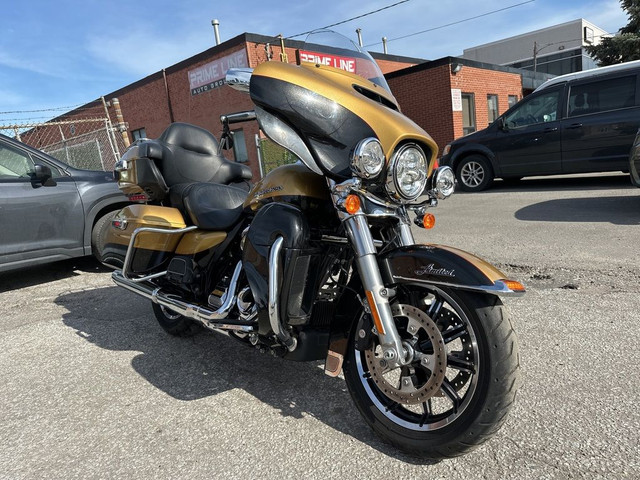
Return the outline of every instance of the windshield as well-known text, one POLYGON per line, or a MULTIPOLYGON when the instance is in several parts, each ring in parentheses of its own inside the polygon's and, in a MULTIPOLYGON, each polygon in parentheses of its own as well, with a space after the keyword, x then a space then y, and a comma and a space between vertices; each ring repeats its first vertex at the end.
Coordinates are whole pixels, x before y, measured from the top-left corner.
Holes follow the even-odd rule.
POLYGON ((358 75, 384 88, 390 93, 390 89, 378 65, 369 53, 346 37, 331 30, 321 30, 310 33, 307 37, 304 45, 300 52, 300 61, 335 67, 358 75))

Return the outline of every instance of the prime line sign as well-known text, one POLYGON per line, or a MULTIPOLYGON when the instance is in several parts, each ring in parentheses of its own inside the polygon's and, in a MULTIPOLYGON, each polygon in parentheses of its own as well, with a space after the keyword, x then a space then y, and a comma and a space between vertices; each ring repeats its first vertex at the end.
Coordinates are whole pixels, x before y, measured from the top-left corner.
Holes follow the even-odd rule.
POLYGON ((208 63, 193 70, 188 71, 189 82, 192 96, 206 92, 224 85, 226 73, 230 68, 241 68, 248 67, 248 61, 246 51, 243 49, 208 63))
POLYGON ((345 57, 341 56, 302 50, 299 50, 299 58, 301 62, 307 62, 341 69, 351 73, 356 73, 356 58, 345 57))

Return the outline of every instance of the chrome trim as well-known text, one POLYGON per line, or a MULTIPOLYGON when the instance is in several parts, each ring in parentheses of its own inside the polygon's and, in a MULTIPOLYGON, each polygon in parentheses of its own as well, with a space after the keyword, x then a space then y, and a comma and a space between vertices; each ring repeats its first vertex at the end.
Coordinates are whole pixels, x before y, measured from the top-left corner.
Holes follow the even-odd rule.
POLYGON ((386 158, 381 145, 378 139, 374 137, 369 137, 360 141, 355 147, 351 162, 351 170, 357 175, 362 178, 369 179, 377 177, 381 172, 386 162, 386 158), (371 143, 378 145, 382 160, 380 163, 379 167, 375 173, 371 173, 366 170, 363 164, 363 156, 365 148, 371 143))
POLYGON ((249 92, 250 81, 253 70, 252 68, 231 68, 226 73, 225 80, 226 84, 235 89, 242 92, 247 93, 249 92))
POLYGON ((137 282, 124 276, 122 270, 117 270, 112 273, 112 278, 115 284, 120 286, 174 312, 197 321, 211 330, 237 330, 247 332, 257 330, 254 325, 243 323, 218 322, 218 320, 226 319, 230 311, 235 304, 237 298, 236 293, 238 281, 242 270, 242 262, 238 262, 236 266, 222 306, 214 311, 200 305, 192 304, 165 293, 155 285, 149 282, 137 282))
POLYGON ((410 198, 404 196, 400 188, 398 188, 397 183, 396 166, 399 158, 407 149, 414 148, 420 152, 424 159, 427 170, 429 166, 429 160, 423 149, 416 143, 407 143, 403 145, 393 154, 387 170, 387 176, 385 184, 385 189, 392 199, 403 204, 413 203, 423 195, 429 179, 425 176, 423 187, 418 195, 410 198))
POLYGON ((256 119, 256 114, 254 110, 248 110, 250 111, 245 111, 227 114, 221 115, 220 120, 223 125, 226 123, 227 124, 241 123, 244 122, 254 120, 256 119))
POLYGON ((431 285, 435 285, 448 287, 458 289, 483 292, 497 295, 501 295, 519 297, 524 295, 527 291, 515 291, 508 288, 505 283, 499 280, 492 285, 488 286, 478 285, 467 285, 436 281, 427 281, 416 278, 411 278, 395 275, 392 277, 397 280, 402 280, 410 282, 431 285))
POLYGON ((413 234, 411 230, 410 224, 405 222, 404 219, 399 222, 398 229, 400 236, 401 246, 411 246, 416 244, 413 234))
POLYGON ((403 365, 406 360, 402 340, 397 331, 388 299, 385 295, 387 291, 383 283, 377 261, 376 252, 372 237, 365 216, 362 214, 348 217, 344 222, 347 232, 356 253, 356 263, 364 289, 372 295, 384 332, 377 332, 386 359, 392 368, 403 365))
POLYGON ((279 304, 279 296, 280 258, 280 254, 284 241, 283 236, 278 236, 272 245, 269 256, 268 296, 268 312, 271 327, 280 342, 284 344, 289 351, 293 351, 297 346, 297 340, 291 336, 281 323, 278 310, 279 304))
POLYGON ((375 255, 377 252, 369 228, 365 215, 353 215, 345 221, 345 225, 347 233, 350 238, 357 257, 360 257, 368 255, 375 255))
POLYGON ((141 233, 147 232, 151 233, 172 234, 182 234, 197 229, 197 226, 191 226, 181 229, 167 229, 151 227, 139 227, 132 233, 122 269, 122 274, 124 278, 133 282, 141 282, 167 275, 167 271, 157 273, 141 277, 131 277, 131 273, 129 271, 133 253, 135 241, 136 237, 141 233))
MULTIPOLYGON (((349 244, 349 239, 345 237, 341 237, 326 235, 322 235, 321 240, 328 243, 342 244, 344 245, 349 244)), ((374 238, 373 242, 375 247, 378 248, 382 247, 385 244, 380 240, 375 240, 374 238)))
POLYGON ((441 166, 434 171, 429 179, 427 188, 431 197, 442 200, 447 198, 454 192, 455 182, 455 175, 451 167, 447 166, 441 166), (438 182, 443 175, 449 175, 451 179, 451 184, 448 195, 445 191, 438 189, 438 182))

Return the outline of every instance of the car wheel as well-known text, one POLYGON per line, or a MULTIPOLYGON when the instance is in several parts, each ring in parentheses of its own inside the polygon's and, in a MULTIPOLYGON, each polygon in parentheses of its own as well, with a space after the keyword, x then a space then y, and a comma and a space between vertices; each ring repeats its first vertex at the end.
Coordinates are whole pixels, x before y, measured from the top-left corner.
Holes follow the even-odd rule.
POLYGON ((458 165, 456 171, 456 176, 460 187, 463 191, 474 192, 485 190, 492 184, 494 177, 492 169, 488 160, 484 157, 480 155, 472 155, 462 159, 458 165))
POLYGON ((107 232, 112 220, 118 211, 111 211, 99 218, 94 225, 91 238, 92 252, 95 257, 99 262, 104 263, 104 249, 106 241, 107 232))

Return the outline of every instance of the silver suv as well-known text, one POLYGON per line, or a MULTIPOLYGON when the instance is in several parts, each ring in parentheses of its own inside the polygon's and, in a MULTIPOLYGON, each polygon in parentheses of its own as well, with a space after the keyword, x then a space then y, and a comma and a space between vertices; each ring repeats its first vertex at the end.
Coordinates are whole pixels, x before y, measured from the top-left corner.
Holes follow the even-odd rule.
POLYGON ((0 272, 28 266, 92 254, 100 261, 103 247, 98 240, 103 237, 98 233, 108 225, 117 211, 131 203, 119 190, 111 172, 82 170, 73 168, 46 154, 8 137, 0 134, 0 272))

